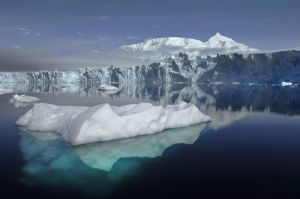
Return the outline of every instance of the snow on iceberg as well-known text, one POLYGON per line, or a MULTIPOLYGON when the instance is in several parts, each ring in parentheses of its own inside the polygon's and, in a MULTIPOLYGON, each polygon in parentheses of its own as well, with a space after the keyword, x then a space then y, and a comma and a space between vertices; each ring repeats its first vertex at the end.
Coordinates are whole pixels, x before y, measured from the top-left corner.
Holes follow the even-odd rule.
POLYGON ((98 90, 103 91, 114 91, 118 90, 118 88, 114 86, 110 85, 100 85, 98 89, 98 90))
POLYGON ((286 86, 293 86, 293 83, 291 82, 287 82, 283 81, 282 83, 281 81, 281 86, 285 87, 286 86))
POLYGON ((21 95, 15 94, 10 100, 11 103, 17 103, 15 102, 26 103, 30 103, 35 102, 40 100, 39 98, 31 96, 21 95))
POLYGON ((106 141, 132 137, 160 132, 166 129, 184 127, 203 122, 211 121, 209 117, 201 113, 195 105, 181 102, 175 105, 169 105, 165 107, 161 106, 155 106, 149 103, 131 104, 118 107, 107 104, 103 104, 91 107, 67 106, 60 106, 41 103, 35 104, 33 108, 17 120, 16 124, 30 131, 50 131, 58 133, 65 141, 74 145, 82 144, 100 141, 106 141))

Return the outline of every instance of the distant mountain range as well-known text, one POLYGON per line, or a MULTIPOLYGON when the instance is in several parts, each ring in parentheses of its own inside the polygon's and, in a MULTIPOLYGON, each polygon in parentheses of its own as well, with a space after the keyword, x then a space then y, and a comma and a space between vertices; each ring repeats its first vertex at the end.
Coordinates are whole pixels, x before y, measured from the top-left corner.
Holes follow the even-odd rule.
POLYGON ((118 47, 123 51, 129 54, 146 60, 148 59, 152 61, 161 59, 172 56, 180 52, 186 53, 190 57, 195 57, 200 56, 221 54, 240 53, 252 53, 259 52, 259 50, 237 42, 230 38, 222 35, 220 33, 216 33, 216 34, 209 38, 208 41, 204 42, 195 39, 178 37, 165 37, 159 38, 147 39, 143 42, 129 45, 125 45, 118 47))

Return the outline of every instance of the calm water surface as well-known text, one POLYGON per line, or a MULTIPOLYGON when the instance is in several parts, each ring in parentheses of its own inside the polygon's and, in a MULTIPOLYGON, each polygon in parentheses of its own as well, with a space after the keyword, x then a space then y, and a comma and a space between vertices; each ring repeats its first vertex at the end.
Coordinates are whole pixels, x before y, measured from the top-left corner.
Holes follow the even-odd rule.
POLYGON ((300 87, 221 85, 188 85, 184 84, 164 85, 140 85, 124 88, 119 92, 112 94, 98 92, 96 88, 77 85, 65 87, 51 86, 39 87, 7 84, 1 87, 12 89, 18 93, 23 93, 41 98, 41 102, 63 105, 81 105, 90 106, 107 102, 114 105, 143 102, 166 105, 175 103, 180 100, 193 103, 203 112, 212 117, 212 122, 179 129, 169 130, 159 134, 109 142, 89 144, 73 147, 66 144, 53 134, 49 133, 25 132, 15 126, 15 121, 30 108, 33 104, 9 104, 12 93, 0 95, 0 131, 1 182, 0 195, 15 196, 22 198, 133 198, 167 198, 171 197, 192 198, 234 197, 241 198, 252 198, 299 197, 300 172, 300 87))

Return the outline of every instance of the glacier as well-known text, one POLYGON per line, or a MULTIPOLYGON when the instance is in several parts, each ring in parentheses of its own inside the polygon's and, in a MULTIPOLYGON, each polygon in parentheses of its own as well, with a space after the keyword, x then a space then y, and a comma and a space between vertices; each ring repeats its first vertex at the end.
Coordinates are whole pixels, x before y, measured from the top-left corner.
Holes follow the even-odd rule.
POLYGON ((158 82, 162 83, 183 82, 196 82, 200 75, 202 75, 204 72, 213 68, 215 64, 212 60, 199 58, 196 60, 191 61, 186 54, 180 53, 173 58, 169 58, 157 63, 146 65, 127 67, 123 67, 111 66, 99 68, 83 68, 67 70, 40 71, 16 72, 0 72, 0 83, 21 83, 27 85, 33 85, 37 86, 44 85, 58 85, 71 86, 79 83, 87 85, 96 85, 100 86, 102 84, 116 86, 120 88, 126 84, 140 82, 158 82))
POLYGON ((151 85, 155 84, 188 83, 229 83, 238 82, 241 84, 276 84, 280 85, 283 81, 299 84, 300 70, 300 51, 281 51, 283 52, 250 54, 246 55, 239 54, 221 55, 214 57, 198 57, 194 59, 183 53, 179 53, 173 56, 152 64, 127 67, 110 66, 99 68, 85 68, 65 70, 17 72, 0 72, 0 90, 8 90, 14 92, 25 90, 39 89, 42 90, 75 90, 79 87, 84 87, 89 88, 94 87, 98 87, 103 84, 117 87, 121 90, 131 87, 133 88, 140 84, 151 85))
POLYGON ((113 140, 151 134, 163 131, 165 129, 184 127, 204 122, 210 121, 209 117, 200 112, 196 105, 180 102, 175 105, 169 105, 165 107, 161 106, 155 106, 149 103, 131 104, 118 107, 107 104, 102 104, 91 107, 67 106, 62 106, 40 103, 33 105, 35 106, 18 119, 16 123, 17 125, 30 131, 36 131, 55 132, 59 134, 65 141, 74 145, 84 144, 92 142, 105 141, 113 140))

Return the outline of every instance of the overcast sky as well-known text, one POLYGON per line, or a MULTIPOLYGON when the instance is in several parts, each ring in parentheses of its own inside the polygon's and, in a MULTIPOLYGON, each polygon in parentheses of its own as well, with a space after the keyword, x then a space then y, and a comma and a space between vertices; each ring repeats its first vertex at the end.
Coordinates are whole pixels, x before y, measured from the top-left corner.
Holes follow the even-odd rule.
MULTIPOLYGON (((212 35, 217 32, 230 37, 237 41, 262 50, 289 49, 300 46, 300 0, 294 0, 182 0, 178 1, 174 0, 75 0, 0 0, 0 66, 2 70, 11 70, 29 66, 36 67, 34 63, 52 63, 53 67, 57 64, 90 64, 95 65, 109 62, 114 56, 112 49, 122 44, 128 44, 140 42, 146 38, 169 36, 189 37, 205 41, 212 35)), ((118 60, 124 63, 129 60, 118 60)))

